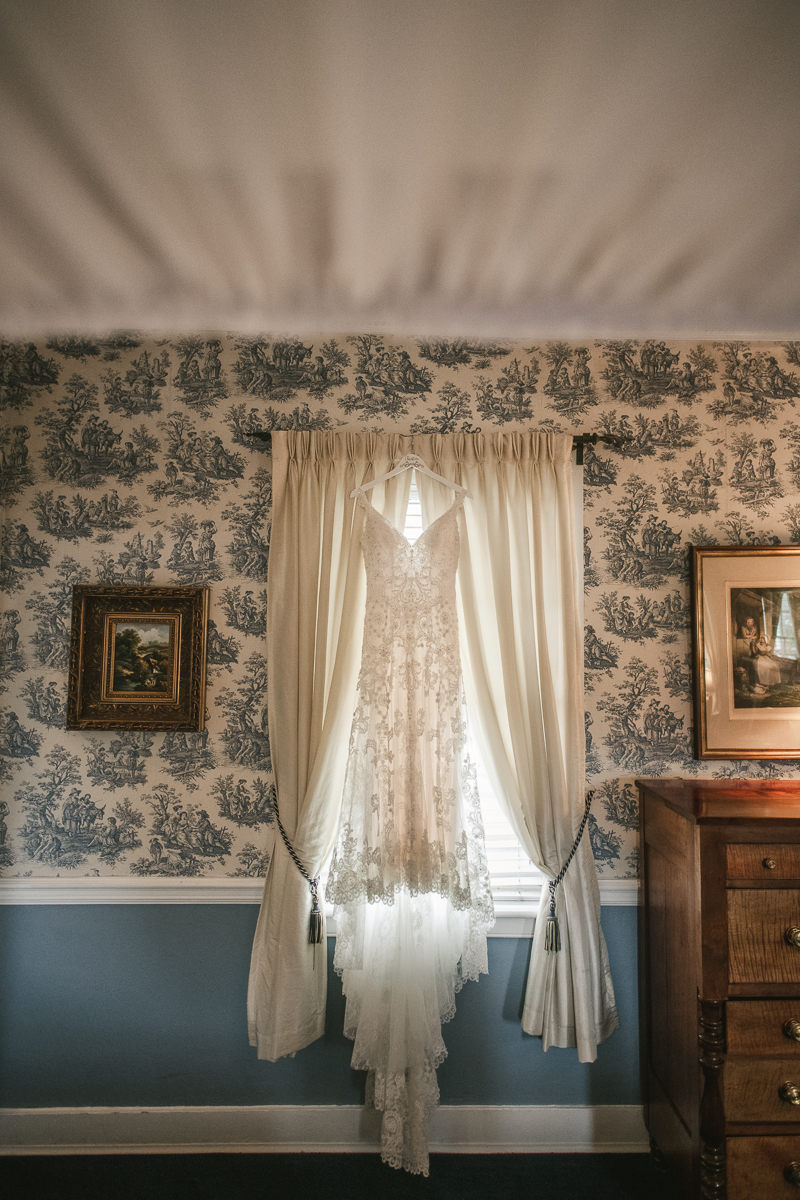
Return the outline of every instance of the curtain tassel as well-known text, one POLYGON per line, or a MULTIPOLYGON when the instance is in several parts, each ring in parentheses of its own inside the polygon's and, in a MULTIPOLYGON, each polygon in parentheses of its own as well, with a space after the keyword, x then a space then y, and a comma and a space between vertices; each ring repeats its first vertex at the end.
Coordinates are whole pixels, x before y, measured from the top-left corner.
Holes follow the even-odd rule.
POLYGON ((554 880, 548 882, 550 893, 549 915, 547 920, 545 932, 544 947, 545 952, 556 953, 561 950, 561 942, 560 931, 556 911, 555 893, 556 889, 563 879, 570 864, 577 850, 589 817, 594 791, 590 790, 587 795, 584 813, 581 824, 571 850, 563 867, 554 880))
POLYGON ((309 933, 309 943, 314 945, 322 943, 322 915, 319 904, 318 893, 317 887, 320 879, 316 878, 310 881, 312 893, 312 909, 310 914, 309 933))
POLYGON ((545 952, 555 953, 561 951, 561 941, 558 920, 556 915, 555 892, 555 881, 549 883, 550 893, 550 899, 549 914, 546 925, 544 948, 545 952))
POLYGON ((311 877, 294 850, 281 822, 276 794, 273 800, 274 812, 279 831, 287 851, 300 872, 310 885, 312 898, 312 909, 310 915, 308 943, 315 946, 322 942, 322 914, 319 903, 318 889, 319 885, 319 877, 311 877))

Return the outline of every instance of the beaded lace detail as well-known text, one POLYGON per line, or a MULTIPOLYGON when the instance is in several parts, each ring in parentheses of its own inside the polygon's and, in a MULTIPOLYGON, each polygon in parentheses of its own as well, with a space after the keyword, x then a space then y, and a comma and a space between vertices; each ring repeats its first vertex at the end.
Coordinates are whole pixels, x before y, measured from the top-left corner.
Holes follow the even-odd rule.
POLYGON ((383 1112, 382 1153, 384 1161, 415 1173, 428 1174, 427 1121, 439 1098, 435 1070, 446 1055, 440 1025, 455 1013, 455 995, 464 981, 487 971, 486 934, 494 919, 475 771, 466 754, 467 728, 459 653, 455 583, 459 552, 458 519, 462 496, 411 545, 359 492, 358 502, 366 511, 362 545, 368 581, 362 659, 350 745, 341 821, 326 893, 336 906, 337 944, 334 965, 342 976, 347 1002, 345 1033, 355 1041, 352 1067, 369 1071, 368 1100, 383 1112))

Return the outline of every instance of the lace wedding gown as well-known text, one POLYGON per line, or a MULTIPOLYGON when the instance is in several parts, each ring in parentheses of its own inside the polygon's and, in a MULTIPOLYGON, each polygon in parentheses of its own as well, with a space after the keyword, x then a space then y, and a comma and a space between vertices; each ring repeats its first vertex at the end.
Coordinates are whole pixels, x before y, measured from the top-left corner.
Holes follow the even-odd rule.
POLYGON ((359 493, 357 502, 366 510, 362 543, 367 579, 366 617, 356 706, 352 728, 341 821, 326 893, 335 906, 337 940, 334 967, 341 975, 346 996, 345 1035, 354 1040, 353 1068, 368 1071, 367 1102, 382 1111, 382 1157, 389 1165, 428 1175, 427 1122, 440 1097, 435 1072, 446 1055, 440 1024, 455 1015, 455 994, 465 981, 487 971, 486 935, 494 920, 475 771, 466 755, 466 720, 458 643, 455 578, 459 555, 458 517, 462 496, 412 544, 359 493))

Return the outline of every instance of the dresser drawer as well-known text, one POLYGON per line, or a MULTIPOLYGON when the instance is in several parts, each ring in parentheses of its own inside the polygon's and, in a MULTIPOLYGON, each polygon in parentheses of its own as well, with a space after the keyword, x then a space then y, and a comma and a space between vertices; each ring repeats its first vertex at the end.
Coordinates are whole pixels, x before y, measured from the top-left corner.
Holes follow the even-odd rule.
POLYGON ((727 1159, 727 1200, 779 1200, 798 1196, 800 1190, 785 1178, 784 1172, 791 1162, 800 1162, 800 1136, 756 1137, 728 1138, 726 1143, 727 1159))
POLYGON ((729 889, 727 894, 728 922, 729 974, 731 983, 765 983, 800 982, 800 949, 787 943, 786 938, 787 929, 800 928, 800 892, 789 889, 762 890, 758 889, 729 889))
POLYGON ((800 1103, 796 1104, 787 1097, 794 1096, 800 1102, 800 1062, 790 1059, 766 1058, 730 1058, 726 1064, 723 1077, 725 1112, 727 1122, 783 1123, 797 1125, 800 1134, 800 1103), (786 1099, 781 1094, 781 1090, 785 1085, 789 1091, 786 1099))
POLYGON ((780 1000, 730 1000, 726 1007, 727 1052, 729 1056, 748 1055, 794 1059, 800 1064, 800 1040, 786 1033, 784 1027, 790 1021, 796 1021, 795 1032, 800 1033, 800 998, 780 1000))
POLYGON ((800 879, 800 844, 790 843, 786 844, 732 843, 727 845, 727 874, 729 879, 778 879, 782 878, 800 879))

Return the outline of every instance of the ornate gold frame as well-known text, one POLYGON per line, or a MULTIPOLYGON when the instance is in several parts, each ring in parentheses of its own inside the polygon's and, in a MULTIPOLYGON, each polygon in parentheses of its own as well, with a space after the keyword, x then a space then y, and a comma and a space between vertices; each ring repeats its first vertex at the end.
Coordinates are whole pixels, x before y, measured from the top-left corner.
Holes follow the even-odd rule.
POLYGON ((206 646, 209 589, 194 587, 110 586, 78 585, 74 587, 66 729, 177 731, 202 731, 205 721, 206 646), (159 640, 164 642, 165 661, 158 676, 141 677, 127 690, 114 666, 119 626, 159 631, 159 640))
MULTIPOLYGON (((800 609, 800 547, 786 546, 692 547, 692 648, 695 758, 702 759, 800 759, 800 704, 770 705, 770 688, 761 686, 756 676, 746 680, 737 664, 750 662, 741 658, 742 632, 736 630, 733 614, 739 597, 757 598, 774 590, 797 591, 797 602, 800 609)), ((773 658, 776 670, 783 659, 773 658)), ((800 686, 800 660, 796 671, 800 686)), ((784 688, 783 667, 780 688, 784 688)))

